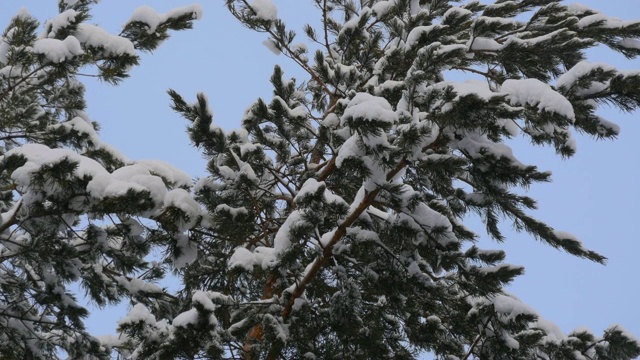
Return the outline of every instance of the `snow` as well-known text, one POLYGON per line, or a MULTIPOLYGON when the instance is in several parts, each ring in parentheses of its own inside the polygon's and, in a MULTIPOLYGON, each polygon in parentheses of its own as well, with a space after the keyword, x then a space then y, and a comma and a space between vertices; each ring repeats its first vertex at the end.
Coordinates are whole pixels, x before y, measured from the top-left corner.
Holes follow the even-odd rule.
POLYGON ((178 226, 179 231, 184 231, 194 227, 203 212, 198 203, 191 195, 190 193, 183 189, 179 188, 170 190, 164 197, 164 207, 175 207, 184 212, 187 218, 182 221, 178 226))
MULTIPOLYGON (((250 165, 250 164, 244 162, 236 155, 234 151, 230 151, 231 154, 234 158, 239 168, 239 171, 237 175, 234 173, 232 178, 234 178, 238 175, 243 175, 249 180, 257 184, 258 180, 258 179, 254 171, 250 165)), ((221 169, 222 171, 222 167, 218 167, 221 169)), ((233 171, 234 170, 229 169, 229 170, 233 171)))
POLYGON ((564 341, 568 338, 561 329, 555 324, 543 318, 539 317, 537 321, 531 326, 534 328, 538 328, 542 330, 546 333, 545 337, 543 339, 544 342, 548 342, 558 344, 563 341, 564 341))
POLYGON ((273 247, 276 254, 280 254, 286 251, 291 245, 290 233, 293 227, 303 221, 302 217, 300 212, 296 210, 292 212, 287 218, 276 234, 273 241, 274 245, 273 247))
POLYGON ((336 229, 333 230, 323 234, 320 239, 320 244, 322 247, 326 247, 331 242, 335 235, 336 229))
POLYGON ((581 61, 575 65, 564 74, 556 79, 556 87, 561 88, 570 89, 574 84, 577 81, 581 78, 587 75, 591 72, 600 69, 604 71, 617 71, 614 67, 608 64, 604 63, 593 63, 586 61, 581 61))
POLYGON ((485 134, 478 132, 468 132, 462 139, 458 140, 454 139, 451 144, 452 147, 462 150, 467 153, 473 158, 480 158, 488 153, 491 154, 497 158, 507 158, 511 160, 511 164, 522 168, 526 167, 513 154, 512 148, 503 143, 496 143, 488 139, 485 134))
POLYGON ((371 241, 376 242, 380 241, 378 232, 363 229, 360 227, 348 227, 347 230, 347 234, 352 237, 353 237, 358 241, 363 242, 367 242, 371 241))
POLYGON ((307 302, 305 299, 301 298, 296 298, 292 307, 293 312, 294 311, 297 311, 301 309, 307 302))
POLYGON ((75 131, 82 135, 87 135, 92 143, 95 145, 100 143, 99 137, 92 124, 87 121, 81 117, 77 116, 70 120, 55 125, 51 128, 57 128, 62 127, 67 128, 67 131, 75 131))
POLYGON ((226 180, 232 180, 236 178, 236 174, 234 170, 227 166, 218 166, 218 170, 221 176, 226 180))
POLYGON ((574 243, 574 245, 586 250, 582 245, 582 244, 581 240, 572 234, 564 231, 554 230, 553 232, 556 237, 560 239, 574 243))
POLYGON ((397 2, 397 0, 389 0, 387 1, 380 1, 374 4, 371 9, 374 14, 375 14, 377 18, 381 18, 385 16, 397 2))
POLYGON ((343 143, 339 150, 335 163, 338 168, 340 168, 345 159, 352 157, 361 157, 365 155, 365 152, 359 147, 358 142, 358 135, 353 135, 343 143))
POLYGON ((197 245, 193 242, 189 241, 188 236, 182 233, 173 235, 177 242, 177 247, 181 254, 173 259, 173 266, 178 269, 182 268, 196 260, 198 254, 198 250, 197 245))
POLYGON ((98 48, 103 47, 106 55, 109 56, 128 55, 135 56, 136 54, 133 43, 126 38, 110 34, 101 28, 97 26, 83 23, 79 25, 75 36, 79 41, 87 46, 98 48))
POLYGON ((11 28, 13 29, 8 30, 5 36, 0 39, 0 63, 4 63, 3 64, 7 63, 8 59, 8 54, 11 47, 9 44, 9 40, 13 38, 13 34, 15 33, 17 29, 15 28, 11 28))
POLYGON ((506 331, 502 331, 500 335, 500 337, 504 340, 506 345, 511 349, 512 349, 516 350, 520 348, 520 345, 518 341, 507 333, 506 331))
POLYGON ((421 5, 420 4, 420 0, 411 0, 410 5, 410 14, 413 16, 417 15, 422 9, 421 5))
POLYGON ((388 80, 377 86, 376 93, 381 93, 384 91, 393 91, 397 89, 402 89, 405 85, 404 81, 388 80))
POLYGON ((197 193, 206 189, 210 189, 214 190, 218 189, 222 186, 224 186, 220 183, 216 182, 210 178, 208 177, 202 177, 204 178, 199 178, 196 182, 193 188, 194 192, 196 192, 197 193))
POLYGON ((221 204, 216 206, 215 211, 216 212, 226 212, 230 213, 232 217, 235 217, 242 214, 242 215, 246 215, 248 214, 248 210, 244 207, 234 208, 226 204, 221 204))
POLYGON ((118 284, 125 288, 132 296, 136 296, 141 295, 140 292, 151 293, 163 293, 162 288, 156 285, 136 278, 128 279, 124 276, 120 276, 116 278, 118 284))
POLYGON ((470 39, 468 45, 470 50, 475 51, 482 51, 493 52, 497 51, 501 49, 503 45, 491 38, 481 37, 477 37, 470 39))
POLYGON ((256 265, 260 265, 264 270, 274 267, 277 263, 277 254, 273 248, 269 247, 260 246, 255 249, 253 253, 254 255, 254 261, 256 265))
POLYGON ((442 27, 441 25, 435 24, 437 25, 419 26, 415 27, 410 31, 405 42, 405 49, 409 50, 418 42, 423 35, 426 35, 432 31, 441 29, 442 27))
POLYGON ((419 265, 416 261, 413 261, 407 268, 408 275, 412 277, 418 277, 423 274, 420 268, 419 265))
POLYGON ((620 130, 620 126, 603 118, 599 116, 595 116, 595 118, 599 123, 598 128, 598 132, 603 135, 607 133, 608 131, 612 131, 615 134, 619 134, 621 129, 620 130))
POLYGON ((118 347, 122 346, 127 342, 127 338, 125 334, 120 334, 117 336, 112 335, 108 334, 109 335, 100 335, 95 337, 100 341, 100 342, 102 346, 109 348, 118 347))
POLYGON ((329 189, 327 187, 324 192, 324 199, 327 203, 338 204, 347 205, 346 201, 340 196, 334 193, 329 189))
POLYGON ((443 15, 443 22, 446 22, 446 19, 451 16, 462 17, 467 16, 471 16, 473 13, 469 10, 463 8, 457 7, 453 7, 449 8, 443 15))
MULTIPOLYGON (((131 191, 139 193, 147 191, 155 206, 138 215, 150 217, 157 216, 167 207, 175 207, 183 211, 186 216, 177 225, 179 231, 184 231, 194 226, 201 217, 204 212, 193 198, 190 192, 182 188, 169 189, 162 177, 154 174, 152 170, 168 177, 167 182, 171 181, 184 185, 190 180, 187 176, 173 168, 161 162, 149 161, 124 166, 110 173, 99 163, 93 160, 66 149, 52 149, 46 146, 37 144, 27 144, 8 151, 3 158, 20 155, 26 158, 26 162, 12 172, 11 178, 23 193, 22 202, 28 207, 30 203, 41 201, 41 196, 34 196, 32 190, 52 194, 63 193, 64 191, 57 182, 49 182, 47 188, 32 189, 31 182, 34 174, 38 173, 44 166, 50 166, 65 160, 76 164, 75 170, 67 175, 79 179, 88 178, 86 189, 89 196, 88 201, 79 206, 91 207, 93 203, 108 198, 123 196, 131 191)), ((180 237, 178 243, 179 248, 184 252, 183 256, 176 260, 175 265, 179 267, 192 261, 197 254, 197 248, 185 238, 180 237)), ((134 286, 131 291, 136 291, 139 287, 135 281, 129 284, 120 284, 126 287, 134 286)), ((77 118, 75 124, 80 124, 83 130, 83 119, 77 118)), ((144 291, 152 291, 147 286, 144 291)))
POLYGON ((479 16, 476 20, 477 23, 480 23, 486 26, 487 25, 494 24, 502 26, 509 26, 516 27, 519 25, 517 20, 510 18, 497 17, 479 16))
POLYGON ((431 232, 434 228, 443 229, 442 233, 438 235, 438 241, 445 246, 449 243, 457 241, 455 235, 452 231, 452 226, 447 217, 432 209, 424 202, 413 204, 417 193, 410 185, 402 185, 401 192, 401 198, 403 202, 402 207, 402 213, 397 214, 396 219, 402 222, 406 222, 417 230, 422 231, 431 232))
POLYGON ((597 11, 590 7, 580 3, 572 3, 567 5, 567 9, 569 13, 576 14, 581 14, 587 12, 597 12, 597 11))
MULTIPOLYGON (((464 82, 443 81, 428 87, 433 90, 443 91, 450 88, 458 95, 453 99, 453 103, 457 101, 462 97, 474 95, 486 101, 490 100, 492 98, 501 94, 493 92, 489 87, 486 81, 471 80, 467 80, 464 82)), ((447 112, 453 109, 452 104, 445 104, 442 108, 442 112, 447 112)))
POLYGON ((297 202, 307 196, 311 195, 315 195, 321 187, 327 188, 324 182, 319 182, 313 178, 308 178, 302 186, 293 200, 297 202))
POLYGON ((239 170, 238 174, 246 176, 246 178, 255 183, 257 183, 258 179, 253 169, 250 164, 247 163, 243 163, 239 170))
POLYGON ((281 50, 277 47, 276 43, 271 39, 267 39, 262 42, 265 47, 270 50, 273 54, 278 55, 282 54, 281 53, 281 50))
POLYGON ((21 7, 18 11, 14 18, 23 19, 25 19, 31 16, 27 8, 25 7, 21 7))
POLYGON ((350 100, 341 118, 341 125, 345 124, 346 120, 353 119, 363 121, 379 121, 391 124, 395 123, 398 119, 396 114, 386 99, 382 97, 378 97, 367 93, 357 93, 354 98, 350 100))
POLYGON ((134 164, 122 167, 114 171, 109 177, 108 182, 104 187, 96 189, 95 187, 98 183, 94 180, 90 183, 88 187, 94 197, 100 198, 125 195, 129 190, 140 191, 149 191, 151 199, 157 204, 163 204, 165 196, 167 192, 166 186, 160 177, 152 175, 145 167, 141 167, 134 164))
POLYGON ((229 268, 233 268, 238 267, 242 268, 248 271, 252 271, 255 263, 253 253, 247 249, 243 247, 238 247, 234 252, 230 258, 228 262, 229 268))
POLYGON ((351 19, 343 24, 338 36, 342 35, 347 31, 356 29, 358 24, 360 20, 360 16, 352 16, 351 19))
POLYGON ((277 265, 277 255, 274 249, 270 247, 258 246, 253 252, 243 247, 237 247, 234 253, 229 260, 228 264, 230 268, 238 267, 243 268, 248 271, 252 271, 254 266, 260 266, 266 270, 276 265, 277 265))
POLYGON ((282 342, 286 343, 289 336, 288 324, 284 324, 271 314, 268 313, 264 315, 263 322, 270 324, 268 325, 271 330, 275 330, 275 336, 282 342))
POLYGON ((578 22, 578 26, 582 28, 593 26, 597 23, 603 22, 597 26, 600 28, 613 29, 619 28, 623 28, 628 26, 633 25, 638 23, 638 21, 624 21, 620 19, 615 17, 611 17, 604 14, 598 12, 598 13, 584 17, 578 22))
POLYGON ((619 45, 628 49, 635 49, 640 50, 640 40, 629 38, 623 38, 619 43, 619 45))
POLYGON ((197 290, 192 296, 192 302, 195 303, 201 304, 204 309, 212 312, 216 310, 216 306, 215 306, 206 292, 197 290))
MULTIPOLYGON (((292 51, 296 53, 307 53, 308 51, 308 47, 306 43, 296 43, 291 46, 292 51)), ((299 95, 300 95, 302 100, 303 99, 305 98, 305 93, 301 91, 299 95)))
POLYGON ((44 28, 50 31, 42 37, 54 38, 59 30, 68 27, 75 19, 78 14, 78 12, 72 9, 69 9, 46 21, 44 28))
POLYGON ((73 6, 77 3, 78 3, 79 0, 62 0, 62 3, 66 4, 68 6, 73 6))
POLYGON ((524 314, 538 316, 538 313, 530 306, 522 302, 514 296, 507 294, 498 294, 490 298, 478 298, 470 299, 470 302, 473 307, 472 312, 479 308, 489 305, 493 305, 496 312, 500 314, 502 321, 509 321, 513 320, 518 316, 524 314))
POLYGON ((322 126, 329 128, 332 128, 338 126, 340 121, 339 117, 334 113, 329 113, 322 122, 322 126))
POLYGON ((181 17, 185 15, 192 14, 192 19, 198 19, 202 18, 202 6, 195 4, 176 8, 164 14, 157 13, 153 8, 145 5, 138 8, 134 11, 127 23, 136 22, 142 22, 148 26, 147 31, 149 33, 154 33, 157 29, 158 26, 173 18, 181 17))
POLYGON ((501 126, 502 127, 508 132, 510 136, 514 137, 518 135, 519 133, 519 127, 515 120, 509 119, 497 119, 496 124, 501 126))
MULTIPOLYGON (((139 221, 133 218, 129 218, 121 223, 129 227, 129 235, 134 236, 138 236, 144 233, 145 228, 141 225, 139 221)), ((105 239, 107 235, 105 231, 104 235, 105 239)))
POLYGON ((554 90, 547 84, 537 79, 508 79, 502 84, 501 91, 508 94, 512 105, 528 105, 535 106, 541 111, 556 113, 572 120, 576 120, 572 104, 562 95, 554 90))
POLYGON ((11 174, 11 178, 15 181, 18 186, 28 187, 31 181, 31 175, 45 165, 49 165, 57 163, 63 159, 67 159, 78 163, 79 165, 75 172, 77 176, 94 176, 108 175, 108 173, 99 163, 94 160, 81 156, 70 150, 64 149, 52 149, 44 145, 36 144, 26 144, 20 147, 12 149, 5 154, 5 158, 15 155, 21 155, 28 159, 26 163, 11 174))
POLYGON ((143 304, 138 303, 131 309, 125 318, 119 320, 116 324, 120 325, 135 324, 141 322, 149 324, 153 324, 156 323, 156 319, 143 304))
POLYGON ((34 53, 44 55, 47 60, 53 63, 60 63, 73 58, 83 53, 82 47, 77 39, 72 36, 68 36, 65 40, 49 39, 50 38, 36 40, 33 46, 34 53))
POLYGON ((189 310, 180 314, 173 319, 172 324, 175 327, 181 327, 185 328, 192 324, 197 324, 198 320, 198 313, 197 309, 193 308, 189 310))
POLYGON ((174 186, 181 187, 188 187, 193 183, 190 175, 166 162, 158 160, 139 160, 134 162, 137 166, 142 167, 149 171, 150 174, 156 175, 161 177, 174 186))
POLYGON ((608 331, 615 330, 619 331, 621 332, 623 336, 627 337, 633 341, 634 341, 639 344, 640 344, 640 338, 639 338, 628 330, 622 326, 618 324, 614 324, 608 327, 608 331))
POLYGON ((264 20, 271 21, 277 20, 277 9, 274 3, 270 0, 254 0, 250 5, 252 9, 253 9, 255 13, 257 18, 264 20))

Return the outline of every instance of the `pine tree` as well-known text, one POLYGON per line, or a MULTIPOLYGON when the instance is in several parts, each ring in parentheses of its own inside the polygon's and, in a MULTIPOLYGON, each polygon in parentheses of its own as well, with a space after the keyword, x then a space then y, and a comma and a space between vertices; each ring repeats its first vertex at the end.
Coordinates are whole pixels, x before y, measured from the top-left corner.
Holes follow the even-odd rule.
POLYGON ((228 132, 214 124, 206 96, 198 93, 194 104, 170 90, 174 109, 190 122, 189 135, 208 161, 208 177, 200 180, 194 190, 207 215, 188 234, 199 250, 196 260, 177 272, 184 284, 170 313, 138 304, 119 325, 127 340, 122 347, 136 358, 319 359, 413 359, 428 351, 441 359, 632 359, 640 355, 640 344, 619 327, 608 328, 600 337, 584 330, 566 335, 503 289, 524 269, 503 263, 505 252, 478 248, 475 241, 484 235, 505 242, 498 223, 504 222, 552 247, 601 264, 607 259, 585 247, 574 237, 528 215, 528 210, 536 208, 536 201, 518 191, 535 183, 551 181, 550 174, 516 159, 506 141, 519 135, 528 138, 534 146, 552 146, 560 157, 570 157, 576 152, 572 132, 583 132, 597 139, 616 138, 619 126, 595 114, 599 105, 608 104, 630 113, 640 106, 640 72, 623 72, 604 64, 587 62, 584 51, 600 44, 631 59, 640 55, 640 21, 625 22, 580 5, 567 5, 559 0, 498 0, 488 6, 477 1, 423 0, 314 0, 321 25, 305 27, 306 44, 280 19, 271 0, 225 0, 229 10, 244 26, 269 36, 266 44, 306 71, 308 79, 302 82, 287 78, 278 66, 271 77, 274 98, 253 103, 242 120, 242 129, 228 132), (487 235, 473 233, 461 221, 471 214, 483 218, 487 235), (468 74, 469 82, 447 80, 452 72, 468 74))
POLYGON ((2 188, 0 234, 0 357, 12 359, 55 358, 62 349, 72 358, 108 357, 112 349, 127 358, 362 359, 413 359, 428 351, 443 359, 631 359, 640 355, 640 344, 620 327, 612 327, 599 337, 585 330, 566 335, 503 289, 524 269, 503 263, 503 251, 480 249, 475 242, 480 237, 462 223, 472 213, 484 219, 487 236, 505 242, 498 223, 507 222, 551 246, 598 263, 606 262, 604 256, 584 248, 571 234, 561 232, 527 214, 537 204, 518 189, 550 180, 550 174, 518 161, 505 141, 522 135, 538 146, 553 146, 559 156, 569 157, 576 151, 571 132, 580 131, 598 138, 615 138, 619 127, 594 113, 602 103, 633 112, 640 104, 640 74, 585 61, 585 50, 601 43, 631 59, 640 55, 640 22, 623 22, 585 7, 549 0, 499 0, 489 6, 476 1, 422 0, 314 0, 322 23, 304 28, 309 44, 298 43, 269 0, 226 0, 230 12, 249 28, 269 35, 268 46, 289 58, 310 75, 302 84, 287 78, 278 66, 271 77, 274 99, 256 101, 244 115, 241 130, 226 132, 214 124, 206 96, 200 93, 192 104, 172 90, 173 108, 190 121, 189 135, 207 159, 210 176, 197 182, 192 199, 190 178, 166 163, 129 161, 98 139, 96 123, 86 114, 80 73, 94 68, 101 80, 118 84, 139 61, 138 51, 151 51, 168 37, 168 31, 190 28, 200 10, 191 6, 160 15, 143 6, 134 13, 117 36, 87 23, 92 0, 59 0, 60 14, 47 22, 38 36, 38 22, 23 11, 10 22, 0 45, 0 180, 2 188), (128 299, 134 306, 121 322, 119 339, 96 339, 85 330, 82 320, 87 314, 70 287, 78 283, 94 303, 104 305, 128 299), (174 295, 156 285, 171 268, 185 287, 174 295), (478 78, 462 83, 447 80, 453 70, 478 78), (167 255, 157 263, 147 256, 155 248, 167 255))
POLYGON ((128 299, 140 303, 159 306, 174 299, 152 281, 163 276, 164 266, 148 262, 144 258, 154 246, 189 250, 180 228, 197 220, 197 205, 189 197, 191 178, 170 166, 159 162, 132 162, 98 139, 98 124, 87 115, 82 76, 94 76, 107 83, 117 84, 128 76, 130 69, 140 62, 140 52, 154 51, 169 35, 169 31, 189 29, 201 12, 198 6, 179 8, 165 14, 159 14, 146 7, 136 10, 117 36, 89 23, 90 8, 98 0, 59 0, 59 13, 42 25, 24 9, 13 18, 2 35, 0 52, 0 359, 50 359, 66 353, 71 359, 110 358, 109 346, 87 332, 82 321, 89 312, 77 299, 74 289, 79 285, 93 303, 102 306, 128 299))

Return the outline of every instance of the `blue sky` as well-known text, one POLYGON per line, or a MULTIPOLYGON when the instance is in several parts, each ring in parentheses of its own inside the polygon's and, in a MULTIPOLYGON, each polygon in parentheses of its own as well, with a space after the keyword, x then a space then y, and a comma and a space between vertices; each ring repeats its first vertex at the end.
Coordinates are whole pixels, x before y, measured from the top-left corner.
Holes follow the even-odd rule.
MULTIPOLYGON (((640 196, 640 162, 636 157, 640 150, 640 112, 621 114, 617 110, 604 108, 601 115, 623 127, 619 140, 598 142, 578 135, 578 152, 572 159, 561 160, 549 149, 535 148, 522 141, 514 142, 514 153, 522 161, 553 172, 553 183, 534 186, 527 193, 539 201, 540 208, 535 215, 559 230, 567 231, 579 237, 589 247, 610 258, 607 266, 589 263, 542 245, 528 235, 511 233, 509 224, 503 225, 508 241, 504 244, 482 242, 486 247, 506 249, 508 255, 507 262, 525 266, 526 274, 516 280, 509 290, 538 310, 542 316, 557 323, 565 332, 585 326, 597 332, 617 322, 640 338, 640 311, 637 306, 640 283, 636 277, 640 275, 636 264, 640 251, 638 231, 640 196)), ((204 175, 204 164, 198 152, 193 149, 184 130, 187 123, 169 108, 168 88, 173 88, 187 98, 194 98, 197 91, 206 92, 212 104, 215 122, 226 129, 239 127, 242 113, 258 97, 269 98, 271 91, 268 80, 276 62, 284 68, 286 75, 306 79, 293 63, 275 55, 262 45, 265 36, 242 27, 227 11, 222 0, 209 0, 203 4, 204 17, 193 30, 176 34, 151 56, 144 55, 141 66, 132 71, 132 77, 115 87, 87 79, 89 114, 102 125, 101 137, 132 159, 159 159, 167 161, 195 176, 204 175)), ((116 34, 134 9, 142 5, 149 5, 160 11, 194 2, 185 0, 162 1, 158 0, 104 0, 95 8, 93 21, 116 34)), ((56 0, 6 0, 0 2, 0 22, 3 26, 23 6, 42 21, 56 13, 56 0)), ((276 0, 280 17, 301 34, 301 25, 306 21, 317 21, 319 14, 313 11, 310 0, 276 0)), ((640 8, 635 0, 580 0, 581 3, 626 20, 640 18, 640 8)), ((610 63, 622 69, 640 69, 640 59, 629 61, 609 51, 599 49, 590 53, 590 60, 610 63)), ((99 334, 111 332, 119 316, 105 312, 92 317, 89 325, 99 334)), ((482 226, 474 221, 473 225, 481 232, 482 226)))

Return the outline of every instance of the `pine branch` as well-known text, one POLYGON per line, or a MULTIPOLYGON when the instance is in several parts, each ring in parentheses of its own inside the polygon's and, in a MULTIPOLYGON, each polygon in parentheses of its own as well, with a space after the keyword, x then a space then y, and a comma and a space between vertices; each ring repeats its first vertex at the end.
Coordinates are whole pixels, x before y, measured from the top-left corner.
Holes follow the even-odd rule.
MULTIPOLYGON (((324 248, 321 256, 316 258, 302 280, 297 283, 287 303, 281 313, 283 321, 287 321, 291 314, 295 300, 302 296, 307 286, 332 257, 334 247, 341 238, 346 234, 347 230, 375 200, 376 197, 380 192, 382 188, 378 187, 366 195, 360 203, 348 217, 340 224, 327 244, 324 248)), ((276 360, 280 355, 282 347, 281 343, 277 342, 271 345, 267 360, 276 360)), ((387 174, 387 181, 392 179, 407 165, 407 161, 402 159, 392 171, 387 174)))
POLYGON ((473 353, 473 351, 483 336, 483 334, 482 334, 486 329, 492 318, 492 316, 490 316, 487 320, 478 334, 475 338, 466 354, 462 359, 463 360, 468 360, 469 358, 473 353))
POLYGON ((324 44, 328 54, 335 63, 335 59, 331 50, 328 39, 327 12, 328 14, 327 7, 327 0, 323 0, 322 13, 323 20, 324 40, 324 44))
MULTIPOLYGON (((302 68, 322 87, 326 94, 330 96, 335 95, 335 92, 330 90, 326 84, 313 69, 306 64, 306 62, 301 59, 299 55, 295 52, 269 27, 263 27, 262 31, 270 34, 273 38, 277 40, 282 49, 286 50, 285 56, 286 56, 293 60, 298 65, 302 68)), ((258 12, 249 4, 247 0, 241 0, 250 11, 257 17, 258 12)), ((239 18, 241 21, 242 19, 240 16, 239 18)))
POLYGON ((468 72, 470 72, 484 76, 494 81, 498 84, 500 84, 501 82, 502 81, 490 73, 486 72, 485 72, 471 68, 466 67, 452 66, 451 69, 463 71, 468 72))
POLYGON ((41 65, 41 66, 37 68, 23 76, 20 80, 13 84, 9 85, 5 91, 1 93, 0 94, 0 101, 3 100, 10 93, 23 83, 29 80, 33 75, 47 67, 49 65, 41 65))

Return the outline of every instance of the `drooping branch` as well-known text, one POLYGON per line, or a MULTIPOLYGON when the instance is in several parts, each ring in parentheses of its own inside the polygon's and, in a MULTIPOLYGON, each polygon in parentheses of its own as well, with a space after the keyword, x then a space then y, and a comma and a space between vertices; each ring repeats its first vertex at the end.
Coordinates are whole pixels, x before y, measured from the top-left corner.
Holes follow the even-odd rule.
MULTIPOLYGON (((269 27, 263 27, 261 31, 267 33, 277 40, 281 48, 285 50, 285 55, 293 60, 310 75, 312 79, 318 83, 323 89, 327 95, 334 96, 335 92, 330 90, 327 85, 313 69, 294 51, 269 27)), ((245 5, 254 15, 258 14, 256 10, 251 6, 247 0, 241 0, 245 5)), ((233 11, 234 16, 235 16, 241 20, 243 20, 237 12, 233 11)))

